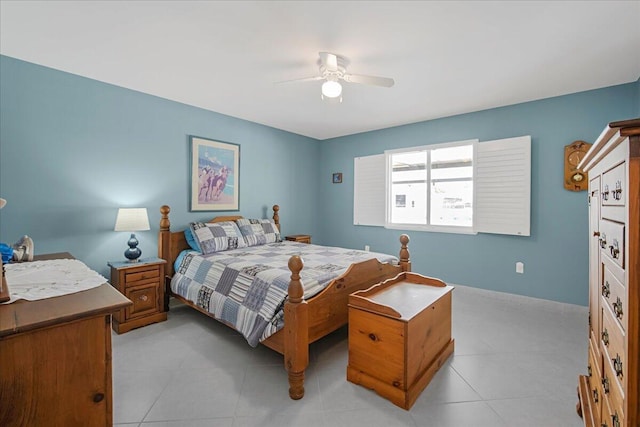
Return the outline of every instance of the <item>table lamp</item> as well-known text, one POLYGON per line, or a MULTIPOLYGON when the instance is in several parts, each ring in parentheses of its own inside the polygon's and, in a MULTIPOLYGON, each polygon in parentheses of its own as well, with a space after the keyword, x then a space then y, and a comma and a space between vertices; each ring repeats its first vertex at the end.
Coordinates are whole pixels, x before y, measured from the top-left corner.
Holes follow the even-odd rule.
POLYGON ((142 253, 140 249, 137 246, 139 242, 133 232, 140 231, 150 230, 148 216, 146 208, 119 208, 117 215, 114 231, 128 231, 132 232, 128 243, 129 249, 126 250, 124 254, 127 259, 131 262, 137 262, 142 253))

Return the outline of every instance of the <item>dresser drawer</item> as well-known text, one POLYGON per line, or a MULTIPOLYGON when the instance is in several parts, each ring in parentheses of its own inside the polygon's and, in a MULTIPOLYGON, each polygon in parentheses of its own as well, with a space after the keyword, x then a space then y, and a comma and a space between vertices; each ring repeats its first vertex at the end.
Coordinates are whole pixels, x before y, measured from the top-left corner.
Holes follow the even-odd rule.
POLYGON ((125 296, 131 300, 134 304, 125 309, 125 316, 126 320, 158 312, 160 307, 160 302, 157 285, 153 284, 148 286, 143 286, 136 288, 130 288, 125 291, 125 296))
POLYGON ((600 221, 600 233, 599 242, 602 254, 620 267, 624 269, 625 251, 624 239, 625 233, 625 224, 604 219, 600 221))
POLYGON ((626 189, 625 163, 623 162, 602 174, 602 183, 601 198, 603 206, 625 206, 627 187, 626 189))
MULTIPOLYGON (((613 316, 624 330, 626 330, 627 310, 628 305, 627 302, 626 289, 623 285, 613 273, 611 268, 607 267, 607 263, 603 263, 603 276, 601 288, 602 304, 609 308, 613 316)), ((617 268, 614 264, 613 269, 617 268)))

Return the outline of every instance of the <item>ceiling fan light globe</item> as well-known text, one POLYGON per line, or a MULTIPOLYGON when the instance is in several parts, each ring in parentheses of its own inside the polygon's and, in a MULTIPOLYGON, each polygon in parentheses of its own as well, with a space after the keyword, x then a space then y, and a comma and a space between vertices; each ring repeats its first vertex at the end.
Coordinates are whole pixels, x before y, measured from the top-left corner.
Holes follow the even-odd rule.
POLYGON ((336 81, 329 80, 322 84, 322 93, 325 97, 330 98, 336 98, 340 96, 342 92, 342 87, 340 83, 336 81))

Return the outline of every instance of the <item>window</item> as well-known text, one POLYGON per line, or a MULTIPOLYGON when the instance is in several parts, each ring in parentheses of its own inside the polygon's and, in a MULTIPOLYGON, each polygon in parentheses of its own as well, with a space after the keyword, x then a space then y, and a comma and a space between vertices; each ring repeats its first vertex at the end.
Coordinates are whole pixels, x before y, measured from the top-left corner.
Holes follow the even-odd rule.
POLYGON ((354 158, 354 225, 384 226, 388 228, 465 233, 475 233, 479 232, 530 236, 531 136, 523 136, 499 140, 478 142, 473 140, 386 151, 385 154, 354 158))
POLYGON ((388 151, 385 153, 390 174, 388 187, 390 191, 389 197, 396 202, 390 206, 387 218, 387 225, 416 226, 420 228, 443 227, 454 227, 461 231, 471 232, 473 225, 473 162, 474 140, 459 143, 434 145, 408 149, 388 151))

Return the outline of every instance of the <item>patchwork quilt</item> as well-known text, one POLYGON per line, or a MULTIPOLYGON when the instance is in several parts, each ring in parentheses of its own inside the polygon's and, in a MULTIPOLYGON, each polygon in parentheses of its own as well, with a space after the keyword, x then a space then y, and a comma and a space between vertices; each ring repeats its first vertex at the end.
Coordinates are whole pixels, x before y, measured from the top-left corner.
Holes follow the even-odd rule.
POLYGON ((205 256, 192 250, 184 256, 171 282, 172 291, 211 313, 217 319, 233 327, 243 335, 251 346, 256 346, 283 326, 283 310, 291 274, 287 265, 291 255, 301 255, 305 266, 300 274, 304 289, 305 299, 310 298, 326 287, 331 280, 343 274, 351 264, 375 258, 382 262, 398 263, 398 258, 386 254, 284 241, 212 253, 205 256))

